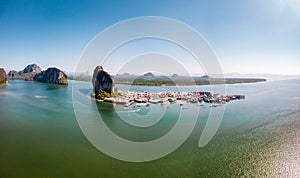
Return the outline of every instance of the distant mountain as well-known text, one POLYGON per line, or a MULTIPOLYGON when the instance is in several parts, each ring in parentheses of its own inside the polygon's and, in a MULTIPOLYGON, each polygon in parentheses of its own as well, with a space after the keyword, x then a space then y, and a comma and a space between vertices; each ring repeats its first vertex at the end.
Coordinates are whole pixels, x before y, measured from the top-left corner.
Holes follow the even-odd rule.
POLYGON ((173 77, 179 77, 179 75, 174 73, 172 76, 173 77))
POLYGON ((147 73, 146 73, 142 76, 149 78, 154 78, 155 76, 153 73, 149 72, 147 73))
POLYGON ((199 78, 205 79, 209 79, 211 77, 207 75, 204 75, 199 78))
POLYGON ((14 70, 13 70, 8 73, 8 77, 11 79, 15 79, 28 80, 33 80, 33 77, 37 74, 38 74, 42 71, 40 67, 36 64, 31 64, 27 66, 23 69, 24 70, 18 72, 14 70))
POLYGON ((86 71, 87 72, 69 72, 71 73, 65 72, 68 76, 89 76, 93 75, 91 74, 90 73, 86 71))
POLYGON ((11 70, 10 72, 9 70, 8 77, 11 79, 18 78, 19 74, 17 71, 13 70, 11 70))
POLYGON ((125 73, 121 74, 116 74, 116 76, 130 76, 132 74, 128 73, 125 73))

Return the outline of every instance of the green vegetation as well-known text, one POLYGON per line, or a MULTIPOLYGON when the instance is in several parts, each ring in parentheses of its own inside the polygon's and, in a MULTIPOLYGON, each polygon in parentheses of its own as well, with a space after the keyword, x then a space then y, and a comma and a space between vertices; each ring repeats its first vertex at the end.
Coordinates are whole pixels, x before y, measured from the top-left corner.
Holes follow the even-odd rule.
POLYGON ((6 82, 0 82, 0 88, 6 85, 6 82))
POLYGON ((0 68, 0 87, 1 87, 5 85, 6 85, 6 84, 8 80, 8 78, 4 69, 2 68, 0 68))
POLYGON ((89 95, 94 98, 96 97, 96 94, 93 92, 89 95))
POLYGON ((117 87, 114 87, 113 90, 112 96, 115 97, 117 97, 121 95, 121 93, 119 92, 117 87))
POLYGON ((139 77, 135 79, 127 77, 128 78, 122 77, 124 78, 115 78, 115 83, 119 84, 132 85, 136 85, 157 86, 161 86, 166 85, 164 86, 185 85, 205 85, 226 84, 245 83, 249 83, 266 81, 266 79, 245 78, 224 78, 226 79, 220 78, 212 78, 192 77, 170 77, 160 76, 158 77, 150 78, 150 79, 143 77, 139 77))
POLYGON ((96 99, 101 99, 102 100, 106 98, 110 98, 111 96, 111 94, 103 90, 99 90, 99 91, 96 95, 96 99))
POLYGON ((68 83, 68 79, 66 77, 62 77, 59 79, 59 83, 63 84, 67 84, 68 83))

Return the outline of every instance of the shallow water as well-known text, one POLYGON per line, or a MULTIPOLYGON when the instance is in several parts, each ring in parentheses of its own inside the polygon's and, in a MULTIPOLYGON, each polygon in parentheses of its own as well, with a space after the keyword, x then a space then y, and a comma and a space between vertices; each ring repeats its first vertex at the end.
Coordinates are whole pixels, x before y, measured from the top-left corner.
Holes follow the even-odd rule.
MULTIPOLYGON (((275 81, 260 83, 226 85, 227 94, 243 94, 247 96, 245 100, 232 101, 226 104, 224 116, 216 134, 210 142, 202 148, 198 148, 198 142, 209 114, 210 108, 200 109, 196 125, 188 139, 170 155, 157 160, 141 163, 133 163, 121 161, 110 157, 96 149, 87 139, 82 132, 78 124, 74 113, 72 93, 72 84, 76 83, 83 87, 77 90, 81 97, 82 110, 86 112, 92 112, 95 101, 89 97, 91 84, 83 82, 70 82, 70 86, 58 86, 34 82, 13 80, 6 86, 0 89, 0 177, 154 177, 238 177, 242 176, 251 177, 300 177, 300 92, 299 94, 300 80, 275 81)), ((134 141, 149 141, 160 137, 167 133, 176 123, 180 109, 179 104, 156 105, 149 108, 143 108, 137 113, 122 114, 123 107, 104 103, 96 103, 97 108, 107 126, 115 133, 124 138, 134 141), (145 117, 150 113, 164 113, 161 120, 149 124, 154 124, 150 127, 138 128, 128 125, 124 120, 130 122, 140 122, 134 118, 145 117)), ((132 86, 130 90, 143 91, 178 90, 173 87, 152 87, 132 86)), ((191 117, 198 106, 183 104, 189 108, 186 113, 190 113, 191 117)), ((210 86, 199 86, 199 90, 210 90, 210 86)), ((193 87, 181 87, 181 90, 190 91, 193 87)), ((118 85, 118 89, 127 89, 125 85, 118 85)))

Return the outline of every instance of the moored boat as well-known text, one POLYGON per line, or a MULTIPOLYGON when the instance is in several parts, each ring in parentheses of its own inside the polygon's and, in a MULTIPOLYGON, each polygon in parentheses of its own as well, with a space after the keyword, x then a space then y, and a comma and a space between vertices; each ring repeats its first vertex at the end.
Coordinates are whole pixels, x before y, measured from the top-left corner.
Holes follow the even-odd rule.
POLYGON ((168 101, 171 102, 176 102, 176 98, 168 98, 168 101))

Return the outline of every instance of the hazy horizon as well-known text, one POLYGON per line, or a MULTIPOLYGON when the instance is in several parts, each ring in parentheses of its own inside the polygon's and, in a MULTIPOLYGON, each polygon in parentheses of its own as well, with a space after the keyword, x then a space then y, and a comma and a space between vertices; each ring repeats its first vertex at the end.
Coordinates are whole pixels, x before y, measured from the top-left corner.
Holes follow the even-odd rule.
MULTIPOLYGON (((260 73, 244 73, 233 72, 229 73, 224 73, 223 76, 229 78, 252 78, 250 77, 257 78, 265 78, 269 80, 274 80, 289 79, 300 78, 300 74, 280 74, 260 73)), ((161 75, 162 76, 172 76, 173 74, 177 74, 180 76, 200 76, 207 75, 207 73, 175 73, 177 72, 171 73, 163 74, 155 72, 150 70, 146 72, 139 73, 132 71, 134 72, 132 72, 111 73, 105 69, 105 65, 104 68, 104 69, 112 75, 122 75, 126 73, 130 74, 131 75, 135 75, 137 76, 142 75, 148 72, 150 72, 157 76, 161 75)), ((92 73, 93 71, 78 72, 70 71, 66 71, 62 68, 55 66, 51 66, 45 67, 39 66, 43 69, 41 70, 45 70, 50 67, 56 67, 63 70, 66 74, 71 75, 79 75, 90 76, 94 75, 92 73)), ((23 68, 21 69, 13 69, 9 70, 5 69, 6 73, 10 73, 8 72, 14 70, 16 71, 20 71, 23 70, 27 65, 23 68)), ((36 63, 29 63, 28 65, 32 64, 36 64, 39 65, 36 63)))

